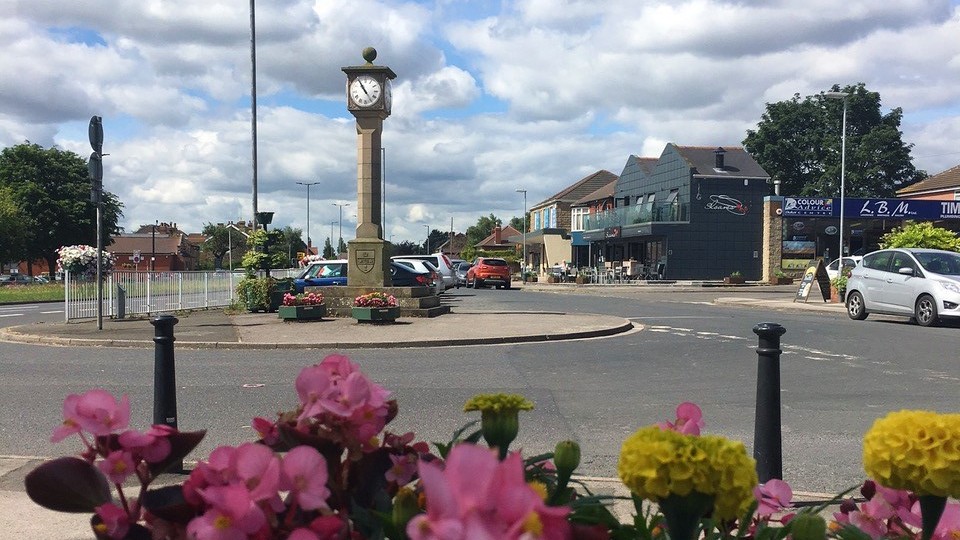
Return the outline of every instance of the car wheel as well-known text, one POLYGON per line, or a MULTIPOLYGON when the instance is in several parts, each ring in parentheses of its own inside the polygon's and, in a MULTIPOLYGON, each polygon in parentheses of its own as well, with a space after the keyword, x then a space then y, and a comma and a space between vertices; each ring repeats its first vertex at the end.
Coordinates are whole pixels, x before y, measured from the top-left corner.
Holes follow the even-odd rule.
POLYGON ((849 317, 854 320, 865 320, 868 314, 865 308, 864 300, 862 296, 859 292, 853 292, 848 295, 846 303, 847 312, 849 317))
POLYGON ((929 295, 920 296, 915 305, 915 319, 919 325, 927 327, 936 325, 939 319, 936 302, 934 298, 929 295))
POLYGON ((507 282, 504 287, 504 288, 508 290, 511 289, 511 283, 509 282, 507 282))
POLYGON ((484 288, 484 282, 481 280, 477 278, 475 278, 474 285, 475 283, 475 288, 484 288))

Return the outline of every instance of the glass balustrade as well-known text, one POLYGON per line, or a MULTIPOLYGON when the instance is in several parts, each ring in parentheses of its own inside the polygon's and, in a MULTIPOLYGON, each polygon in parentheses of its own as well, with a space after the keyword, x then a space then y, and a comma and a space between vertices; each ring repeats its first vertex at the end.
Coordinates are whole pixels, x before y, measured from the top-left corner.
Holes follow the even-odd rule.
POLYGON ((639 205, 618 208, 595 214, 585 215, 584 224, 584 230, 591 230, 604 229, 610 227, 622 227, 637 224, 685 221, 689 221, 689 203, 674 203, 664 202, 662 203, 647 203, 639 205))

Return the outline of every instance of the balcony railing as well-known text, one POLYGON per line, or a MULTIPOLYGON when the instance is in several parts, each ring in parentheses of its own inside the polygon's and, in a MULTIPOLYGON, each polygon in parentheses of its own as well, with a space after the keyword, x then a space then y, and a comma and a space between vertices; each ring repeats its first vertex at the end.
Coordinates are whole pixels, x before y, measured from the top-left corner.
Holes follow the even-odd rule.
POLYGON ((648 203, 632 206, 618 208, 599 213, 586 216, 584 220, 584 230, 595 230, 610 227, 621 227, 636 224, 684 221, 689 221, 689 203, 674 203, 665 202, 661 203, 648 203))

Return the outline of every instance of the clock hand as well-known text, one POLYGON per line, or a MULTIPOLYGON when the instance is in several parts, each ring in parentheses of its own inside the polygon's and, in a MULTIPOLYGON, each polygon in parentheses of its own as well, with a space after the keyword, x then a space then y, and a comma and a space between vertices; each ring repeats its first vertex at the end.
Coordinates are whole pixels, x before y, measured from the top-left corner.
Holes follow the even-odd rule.
POLYGON ((364 93, 368 96, 367 97, 372 99, 372 98, 360 79, 356 79, 364 93))

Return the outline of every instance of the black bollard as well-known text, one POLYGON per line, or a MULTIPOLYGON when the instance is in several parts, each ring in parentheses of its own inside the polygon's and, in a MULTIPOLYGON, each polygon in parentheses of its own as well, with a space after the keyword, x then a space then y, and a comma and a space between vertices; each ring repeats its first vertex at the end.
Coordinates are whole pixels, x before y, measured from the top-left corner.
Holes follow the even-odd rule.
POLYGON ((757 352, 758 358, 757 387, 755 417, 754 452, 759 482, 763 483, 773 478, 782 479, 782 453, 780 379, 780 337, 787 331, 781 325, 774 323, 760 323, 752 329, 759 336, 757 352))
POLYGON ((150 322, 155 328, 154 398, 153 423, 177 428, 176 384, 174 348, 174 326, 179 322, 176 317, 169 315, 161 315, 150 322))

